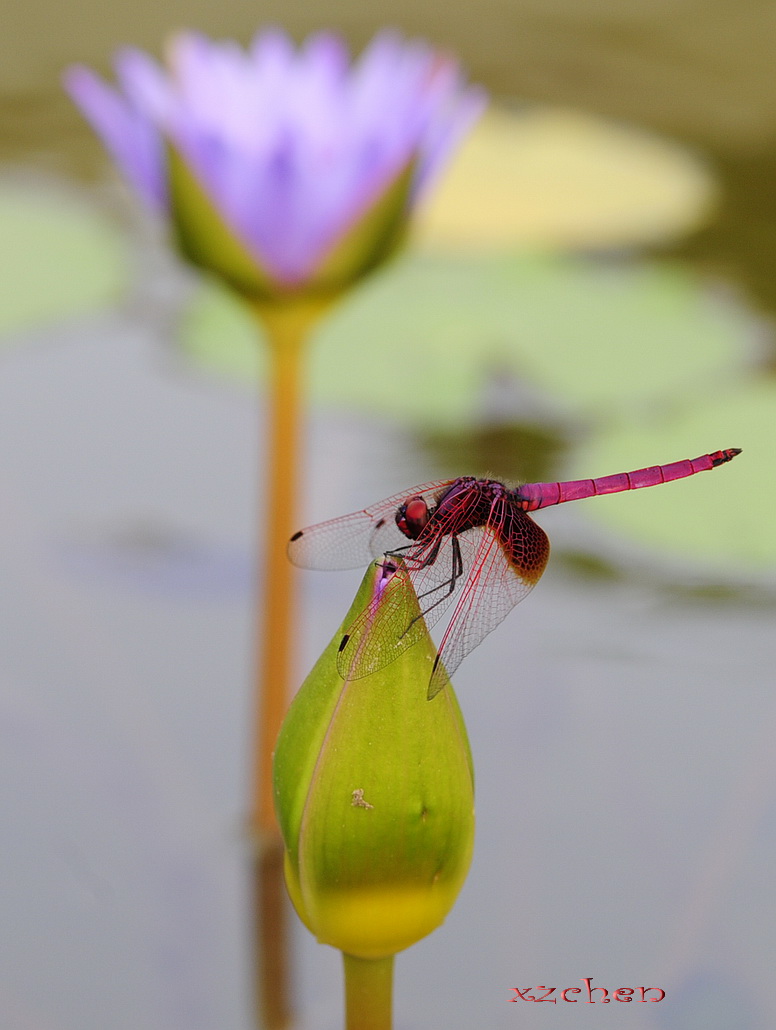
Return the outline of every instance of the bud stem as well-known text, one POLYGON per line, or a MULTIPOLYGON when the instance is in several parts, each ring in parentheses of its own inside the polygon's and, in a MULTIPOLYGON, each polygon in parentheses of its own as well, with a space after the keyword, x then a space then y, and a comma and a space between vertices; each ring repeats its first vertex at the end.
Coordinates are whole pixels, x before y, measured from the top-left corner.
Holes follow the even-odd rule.
POLYGON ((394 956, 375 959, 365 959, 352 956, 343 953, 346 1015, 345 1030, 392 1030, 392 993, 394 956))

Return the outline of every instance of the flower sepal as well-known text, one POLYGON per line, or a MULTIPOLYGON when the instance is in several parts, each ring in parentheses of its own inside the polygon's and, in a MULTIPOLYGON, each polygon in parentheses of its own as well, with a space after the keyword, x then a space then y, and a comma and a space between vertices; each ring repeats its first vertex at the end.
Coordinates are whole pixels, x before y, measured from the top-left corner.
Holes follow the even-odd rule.
POLYGON ((347 288, 392 258, 401 248, 409 233, 412 185, 415 174, 415 164, 413 160, 399 172, 388 185, 355 216, 350 226, 344 230, 331 249, 326 253, 313 273, 308 288, 337 293, 347 288))
POLYGON ((192 168, 176 147, 168 142, 166 147, 171 225, 180 251, 190 263, 217 276, 243 297, 252 300, 264 300, 275 296, 279 290, 279 285, 229 226, 192 168))
POLYGON ((167 146, 168 180, 171 220, 179 250, 191 263, 219 277, 250 302, 268 305, 293 302, 300 298, 334 299, 397 252, 406 238, 409 222, 410 195, 414 173, 414 162, 406 167, 357 215, 301 283, 283 281, 272 275, 228 224, 195 172, 177 148, 169 142, 167 146))

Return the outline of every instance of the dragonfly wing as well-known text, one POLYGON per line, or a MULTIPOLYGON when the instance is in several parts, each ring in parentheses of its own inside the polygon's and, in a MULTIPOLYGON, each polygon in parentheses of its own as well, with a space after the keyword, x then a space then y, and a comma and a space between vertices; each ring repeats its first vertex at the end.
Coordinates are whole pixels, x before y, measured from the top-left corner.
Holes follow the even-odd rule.
POLYGON ((384 516, 365 510, 321 523, 300 531, 290 539, 287 550, 288 556, 292 563, 303 568, 321 570, 330 570, 363 567, 392 547, 398 546, 400 539, 406 541, 395 523, 393 515, 389 512, 384 516))
POLYGON ((404 560, 426 624, 430 627, 436 624, 460 595, 475 566, 482 533, 482 529, 470 529, 455 537, 449 536, 434 540, 423 546, 418 545, 407 553, 404 560), (429 554, 435 547, 437 551, 433 561, 428 561, 429 554))
POLYGON ((513 607, 527 595, 541 576, 549 554, 549 541, 541 528, 523 513, 509 524, 510 533, 505 533, 506 521, 496 505, 490 525, 466 535, 479 537, 477 550, 472 560, 470 573, 457 598, 457 603, 439 648, 439 656, 431 677, 428 694, 430 700, 446 683, 446 675, 451 677, 465 657, 504 620, 513 607))
POLYGON ((290 560, 299 567, 320 570, 330 570, 363 567, 386 552, 405 549, 410 542, 397 527, 395 517, 399 506, 413 496, 424 496, 431 507, 436 503, 436 496, 453 481, 448 480, 429 483, 404 491, 360 511, 324 522, 299 531, 292 536, 287 549, 290 560))
POLYGON ((401 568, 396 574, 389 587, 379 600, 371 602, 351 626, 341 641, 337 662, 339 674, 346 680, 358 679, 373 673, 391 663, 405 651, 427 635, 427 628, 422 618, 408 618, 408 613, 417 610, 412 594, 413 589, 411 580, 405 569, 401 568))
POLYGON ((426 636, 428 628, 436 624, 462 594, 480 548, 482 530, 474 529, 460 535, 455 544, 450 536, 424 546, 418 544, 404 555, 402 560, 401 583, 392 584, 394 592, 382 598, 378 607, 368 606, 348 629, 340 649, 338 668, 343 678, 356 679, 369 674, 389 664, 408 648, 426 636), (438 547, 434 561, 424 562, 433 546, 438 547), (407 594, 414 591, 417 601, 407 594), (422 617, 416 616, 419 605, 422 617))

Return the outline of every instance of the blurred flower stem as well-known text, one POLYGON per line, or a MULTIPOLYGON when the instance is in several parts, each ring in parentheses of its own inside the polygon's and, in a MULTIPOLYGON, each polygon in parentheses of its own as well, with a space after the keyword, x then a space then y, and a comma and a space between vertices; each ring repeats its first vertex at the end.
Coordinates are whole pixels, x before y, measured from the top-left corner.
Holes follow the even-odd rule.
POLYGON ((249 752, 252 764, 248 823, 255 850, 253 900, 255 929, 260 960, 255 970, 258 1025, 269 1030, 281 1030, 292 1023, 288 986, 290 982, 289 915, 283 880, 283 846, 275 816, 272 786, 272 762, 275 743, 288 705, 291 689, 296 571, 286 556, 287 541, 295 528, 302 438, 303 382, 308 342, 321 316, 329 309, 330 300, 299 297, 282 302, 253 302, 249 307, 265 335, 270 360, 267 386, 266 459, 259 506, 267 513, 263 540, 259 540, 257 553, 265 558, 259 577, 255 640, 255 688, 253 696, 254 747, 249 752))
POLYGON ((318 321, 332 301, 298 297, 285 303, 257 303, 250 306, 266 335, 270 358, 270 374, 267 391, 269 401, 266 468, 262 499, 267 515, 265 534, 258 553, 264 555, 263 581, 257 611, 257 651, 253 764, 249 824, 259 848, 270 846, 277 833, 272 787, 272 755, 290 695, 295 570, 286 556, 287 542, 295 528, 300 460, 302 400, 302 384, 307 342, 318 321))
POLYGON ((392 994, 394 959, 393 955, 377 959, 366 959, 343 954, 345 989, 345 1030, 391 1030, 392 1022, 392 994))

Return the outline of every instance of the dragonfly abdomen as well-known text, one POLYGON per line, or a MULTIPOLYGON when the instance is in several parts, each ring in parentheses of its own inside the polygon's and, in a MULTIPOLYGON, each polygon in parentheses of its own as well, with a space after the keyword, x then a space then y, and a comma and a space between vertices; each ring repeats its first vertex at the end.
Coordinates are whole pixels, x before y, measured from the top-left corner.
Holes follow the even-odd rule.
POLYGON ((593 479, 562 482, 526 484, 516 491, 518 502, 525 512, 587 497, 643 488, 687 477, 702 471, 709 470, 729 461, 739 453, 740 449, 732 448, 664 465, 653 466, 632 471, 593 479))

